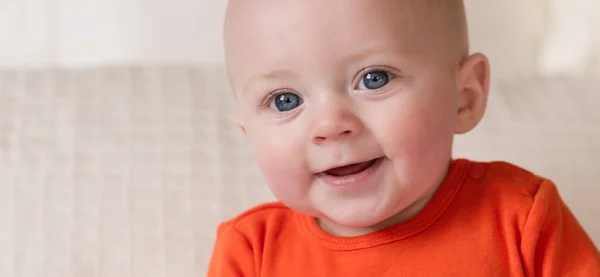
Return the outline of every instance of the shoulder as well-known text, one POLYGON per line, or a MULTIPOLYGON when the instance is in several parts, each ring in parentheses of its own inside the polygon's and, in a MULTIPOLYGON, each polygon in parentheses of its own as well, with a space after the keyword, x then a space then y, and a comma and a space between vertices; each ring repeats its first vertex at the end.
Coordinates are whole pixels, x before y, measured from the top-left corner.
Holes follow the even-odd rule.
POLYGON ((208 276, 258 276, 260 271, 260 264, 255 259, 267 241, 272 240, 276 235, 283 224, 278 224, 278 222, 286 222, 293 212, 281 203, 266 203, 249 209, 230 219, 220 224, 218 228, 213 250, 209 265, 208 276))
POLYGON ((462 201, 472 202, 474 204, 479 203, 480 206, 490 208, 496 211, 503 210, 502 212, 523 214, 526 217, 535 201, 551 202, 560 199, 559 193, 555 185, 552 181, 518 165, 504 161, 481 162, 475 161, 469 161, 470 165, 467 171, 467 175, 461 189, 462 201))
POLYGON ((543 216, 544 212, 534 212, 538 211, 548 211, 543 207, 550 207, 561 203, 558 189, 552 181, 522 167, 509 162, 502 161, 484 162, 470 161, 466 176, 463 182, 459 196, 460 207, 468 207, 470 212, 480 211, 482 216, 492 218, 511 226, 523 229, 526 222, 530 221, 537 215, 543 216))
POLYGON ((290 222, 296 213, 280 202, 271 202, 258 205, 240 213, 236 216, 220 224, 218 231, 219 236, 235 235, 242 235, 251 237, 264 236, 267 231, 276 228, 281 228, 286 222, 290 222))
POLYGON ((466 185, 474 189, 481 190, 496 196, 505 196, 516 198, 520 198, 532 201, 540 191, 540 189, 545 190, 549 189, 556 191, 552 183, 548 180, 538 175, 533 172, 522 167, 506 161, 478 162, 472 160, 469 170, 469 177, 466 185))

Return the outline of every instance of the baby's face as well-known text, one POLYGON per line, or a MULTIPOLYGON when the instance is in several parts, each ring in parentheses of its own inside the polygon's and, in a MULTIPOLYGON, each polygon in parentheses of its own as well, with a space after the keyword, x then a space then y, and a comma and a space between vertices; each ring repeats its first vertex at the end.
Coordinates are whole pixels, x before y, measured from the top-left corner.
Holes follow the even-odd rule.
POLYGON ((276 0, 246 1, 232 3, 226 29, 226 48, 229 74, 238 105, 240 123, 250 140, 260 167, 274 195, 291 208, 340 226, 363 227, 372 226, 404 210, 430 193, 443 177, 450 159, 453 137, 458 124, 457 113, 460 104, 459 57, 449 54, 451 46, 446 35, 432 35, 438 28, 422 5, 414 5, 406 1, 371 0, 285 1, 276 0))

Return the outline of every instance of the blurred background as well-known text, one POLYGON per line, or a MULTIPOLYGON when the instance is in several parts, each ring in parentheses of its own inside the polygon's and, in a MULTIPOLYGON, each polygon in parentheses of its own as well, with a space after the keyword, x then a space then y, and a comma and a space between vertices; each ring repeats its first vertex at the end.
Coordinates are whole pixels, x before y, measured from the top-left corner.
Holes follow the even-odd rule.
MULTIPOLYGON (((0 2, 0 67, 36 67, 59 66, 75 67, 103 65, 121 65, 135 63, 221 64, 223 60, 221 37, 221 28, 226 1, 190 0, 165 1, 161 0, 107 0, 103 1, 81 0, 4 0, 0 2)), ((487 1, 467 0, 473 48, 488 54, 493 61, 495 79, 518 78, 540 74, 600 74, 599 69, 600 36, 596 27, 600 20, 593 14, 600 9, 598 1, 590 0, 517 0, 487 1)))
MULTIPOLYGON (((223 67, 221 29, 226 0, 0 0, 0 276, 100 276, 187 277, 204 275, 218 224, 253 205, 273 199, 263 182, 246 143, 232 121, 233 105, 223 67)), ((474 132, 457 138, 456 155, 481 160, 508 160, 554 180, 564 198, 596 243, 600 244, 600 208, 597 198, 600 193, 600 88, 600 0, 466 0, 473 50, 487 54, 492 61, 493 83, 488 115, 474 132)))

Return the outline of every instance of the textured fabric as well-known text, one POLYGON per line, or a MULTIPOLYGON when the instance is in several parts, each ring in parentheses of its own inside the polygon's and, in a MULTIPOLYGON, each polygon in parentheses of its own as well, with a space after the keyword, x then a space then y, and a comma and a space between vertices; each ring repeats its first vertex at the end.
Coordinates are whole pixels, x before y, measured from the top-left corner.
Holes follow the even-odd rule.
POLYGON ((209 268, 209 277, 232 276, 429 276, 487 276, 492 277, 517 276, 564 276, 579 277, 600 276, 600 254, 592 241, 560 198, 553 183, 535 176, 531 173, 507 163, 472 163, 466 159, 454 162, 445 180, 426 207, 415 217, 403 223, 364 236, 344 238, 332 236, 321 230, 314 218, 297 213, 279 204, 261 205, 220 226, 213 258, 209 268))
MULTIPOLYGON (((205 275, 218 224, 259 203, 274 200, 262 179, 243 136, 232 120, 233 103, 223 69, 218 68, 148 67, 121 67, 78 70, 0 71, 0 276, 37 277, 101 277, 193 277, 205 275)), ((596 108, 600 100, 600 80, 539 79, 531 78, 501 84, 494 88, 485 120, 473 133, 457 138, 456 155, 482 160, 509 160, 554 180, 565 200, 596 242, 600 244, 600 206, 596 196, 600 194, 600 109, 596 108)))
POLYGON ((38 277, 99 276, 179 277, 198 276, 205 270, 217 224, 247 207, 271 198, 260 182, 236 127, 230 120, 231 102, 222 70, 177 68, 112 68, 99 70, 24 72, 3 72, 0 76, 0 229, 0 276, 38 277))

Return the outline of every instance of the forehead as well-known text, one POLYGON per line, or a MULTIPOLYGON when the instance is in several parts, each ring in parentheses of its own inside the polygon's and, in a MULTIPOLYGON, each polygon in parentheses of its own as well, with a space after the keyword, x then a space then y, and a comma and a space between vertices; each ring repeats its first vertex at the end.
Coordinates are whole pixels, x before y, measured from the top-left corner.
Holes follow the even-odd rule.
POLYGON ((410 53, 415 55, 428 50, 426 46, 434 44, 429 34, 440 27, 436 24, 439 20, 430 2, 435 0, 327 0, 233 0, 229 6, 225 32, 227 60, 234 78, 241 78, 246 74, 273 69, 271 67, 283 67, 290 64, 317 63, 323 66, 330 64, 338 64, 353 57, 369 53, 385 53, 390 51, 410 53))

